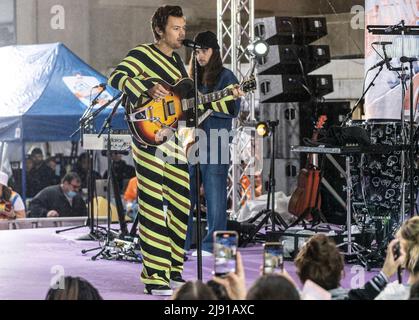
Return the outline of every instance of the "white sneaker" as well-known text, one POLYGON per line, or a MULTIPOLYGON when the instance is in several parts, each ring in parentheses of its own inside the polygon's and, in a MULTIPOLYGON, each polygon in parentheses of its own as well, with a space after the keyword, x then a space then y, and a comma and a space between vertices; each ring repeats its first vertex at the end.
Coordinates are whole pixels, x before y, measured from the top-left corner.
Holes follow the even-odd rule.
POLYGON ((170 296, 173 294, 173 290, 168 286, 162 285, 146 285, 144 291, 145 294, 150 294, 156 296, 170 296))
MULTIPOLYGON (((202 256, 205 257, 209 257, 213 255, 211 252, 206 251, 202 250, 201 253, 202 251, 202 256)), ((193 257, 196 257, 198 254, 197 250, 195 250, 192 254, 193 257)))

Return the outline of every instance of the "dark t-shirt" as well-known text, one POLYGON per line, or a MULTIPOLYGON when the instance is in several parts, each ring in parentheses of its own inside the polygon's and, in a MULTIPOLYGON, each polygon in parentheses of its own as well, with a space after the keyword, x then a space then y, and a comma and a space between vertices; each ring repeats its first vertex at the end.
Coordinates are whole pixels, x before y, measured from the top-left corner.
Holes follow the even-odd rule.
POLYGON ((29 213, 30 217, 46 217, 49 210, 56 210, 59 214, 60 217, 68 217, 87 216, 87 209, 86 204, 82 197, 78 194, 73 198, 71 205, 68 199, 65 195, 60 185, 54 185, 56 186, 51 186, 44 189, 35 196, 30 203, 29 208, 29 213))
POLYGON ((27 174, 27 197, 34 197, 35 195, 46 187, 57 184, 57 178, 59 179, 51 168, 47 166, 44 161, 38 168, 32 168, 27 174))

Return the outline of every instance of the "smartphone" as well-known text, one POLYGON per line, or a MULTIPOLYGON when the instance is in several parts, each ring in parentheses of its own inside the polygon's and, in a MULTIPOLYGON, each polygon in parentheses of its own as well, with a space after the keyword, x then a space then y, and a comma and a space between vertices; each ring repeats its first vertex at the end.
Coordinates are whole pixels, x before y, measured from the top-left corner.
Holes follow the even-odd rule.
POLYGON ((279 273, 283 272, 284 267, 283 248, 283 242, 269 242, 264 244, 263 257, 263 273, 266 274, 275 273, 279 273))
POLYGON ((400 256, 401 255, 400 250, 400 242, 397 242, 393 247, 393 252, 394 260, 397 260, 400 256))
POLYGON ((215 231, 214 234, 214 274, 217 276, 222 277, 226 276, 229 272, 236 272, 236 255, 238 244, 238 233, 235 231, 215 231))

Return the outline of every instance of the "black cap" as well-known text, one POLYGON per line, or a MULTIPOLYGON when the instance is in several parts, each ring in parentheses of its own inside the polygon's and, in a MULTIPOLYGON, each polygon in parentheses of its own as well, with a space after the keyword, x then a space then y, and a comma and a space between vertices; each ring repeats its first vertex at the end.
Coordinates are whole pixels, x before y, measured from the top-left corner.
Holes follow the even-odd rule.
POLYGON ((35 148, 31 151, 31 156, 38 155, 38 154, 43 155, 43 153, 41 149, 37 147, 35 148))
POLYGON ((212 32, 210 31, 206 31, 204 32, 198 33, 195 37, 194 41, 201 46, 206 48, 210 48, 219 50, 220 48, 217 40, 217 36, 212 32))

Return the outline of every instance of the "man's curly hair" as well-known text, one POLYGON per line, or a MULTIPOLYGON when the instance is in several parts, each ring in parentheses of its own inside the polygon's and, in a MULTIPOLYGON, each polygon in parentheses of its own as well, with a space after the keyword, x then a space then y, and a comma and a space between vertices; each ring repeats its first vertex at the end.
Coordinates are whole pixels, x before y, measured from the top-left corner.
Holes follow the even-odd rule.
POLYGON ((153 15, 151 21, 151 25, 155 40, 160 40, 161 36, 157 33, 156 29, 158 29, 164 32, 168 22, 169 16, 179 17, 183 17, 182 7, 178 6, 174 6, 166 5, 158 8, 153 15))

